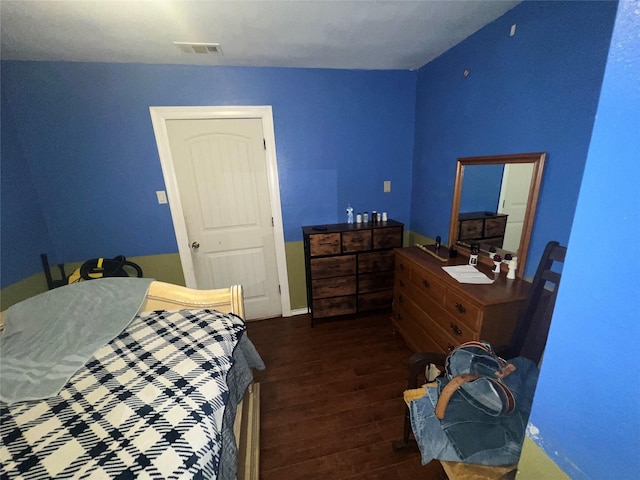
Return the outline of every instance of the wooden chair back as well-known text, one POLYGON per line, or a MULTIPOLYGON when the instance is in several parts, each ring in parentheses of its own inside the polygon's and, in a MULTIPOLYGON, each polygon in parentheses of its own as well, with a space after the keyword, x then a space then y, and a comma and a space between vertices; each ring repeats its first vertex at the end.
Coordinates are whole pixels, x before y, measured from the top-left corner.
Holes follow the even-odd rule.
POLYGON ((513 358, 517 356, 524 356, 539 364, 543 354, 546 343, 561 277, 561 267, 564 262, 567 249, 555 241, 550 241, 546 246, 536 271, 529 291, 525 310, 519 319, 510 346, 506 351, 497 352, 504 358, 513 358))

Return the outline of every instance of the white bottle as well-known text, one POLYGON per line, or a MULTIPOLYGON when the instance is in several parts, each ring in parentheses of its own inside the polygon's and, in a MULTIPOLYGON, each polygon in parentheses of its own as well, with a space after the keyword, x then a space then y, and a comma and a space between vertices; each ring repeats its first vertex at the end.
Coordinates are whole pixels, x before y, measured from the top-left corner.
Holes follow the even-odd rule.
POLYGON ((347 223, 351 224, 354 223, 353 207, 349 204, 346 210, 347 212, 347 223))
POLYGON ((516 277, 517 261, 517 257, 513 257, 513 259, 509 262, 508 267, 507 279, 515 279, 516 277))

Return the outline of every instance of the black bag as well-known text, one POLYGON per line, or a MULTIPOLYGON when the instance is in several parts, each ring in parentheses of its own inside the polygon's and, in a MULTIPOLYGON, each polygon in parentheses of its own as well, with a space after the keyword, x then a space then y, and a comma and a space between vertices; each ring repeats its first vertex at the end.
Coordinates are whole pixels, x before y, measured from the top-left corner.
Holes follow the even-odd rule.
POLYGON ((107 277, 126 277, 133 276, 142 277, 143 273, 141 267, 133 262, 127 261, 125 256, 120 255, 111 259, 103 258, 99 258, 88 260, 78 269, 77 269, 69 276, 68 281, 69 284, 85 280, 89 280, 107 277))

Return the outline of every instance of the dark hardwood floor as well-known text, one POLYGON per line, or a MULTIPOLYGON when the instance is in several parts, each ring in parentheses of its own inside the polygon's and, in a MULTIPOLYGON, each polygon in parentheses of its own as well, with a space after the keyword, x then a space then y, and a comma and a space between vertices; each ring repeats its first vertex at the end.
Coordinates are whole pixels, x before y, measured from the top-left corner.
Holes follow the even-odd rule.
POLYGON ((261 480, 327 479, 376 480, 442 479, 446 477, 436 462, 422 467, 418 452, 395 453, 390 443, 401 437, 404 407, 402 393, 406 386, 406 365, 411 352, 400 337, 393 334, 388 312, 344 320, 322 322, 311 329, 309 315, 258 321, 248 323, 248 334, 263 358, 267 368, 262 372, 256 372, 256 381, 261 382, 261 480))

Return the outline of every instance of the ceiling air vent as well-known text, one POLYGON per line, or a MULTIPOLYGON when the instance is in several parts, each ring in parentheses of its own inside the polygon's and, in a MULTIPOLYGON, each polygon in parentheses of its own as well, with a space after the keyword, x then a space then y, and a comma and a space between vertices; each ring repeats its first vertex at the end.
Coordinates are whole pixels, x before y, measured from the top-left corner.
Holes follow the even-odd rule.
POLYGON ((219 43, 203 43, 181 42, 173 42, 179 49, 183 53, 210 54, 222 54, 219 43))

